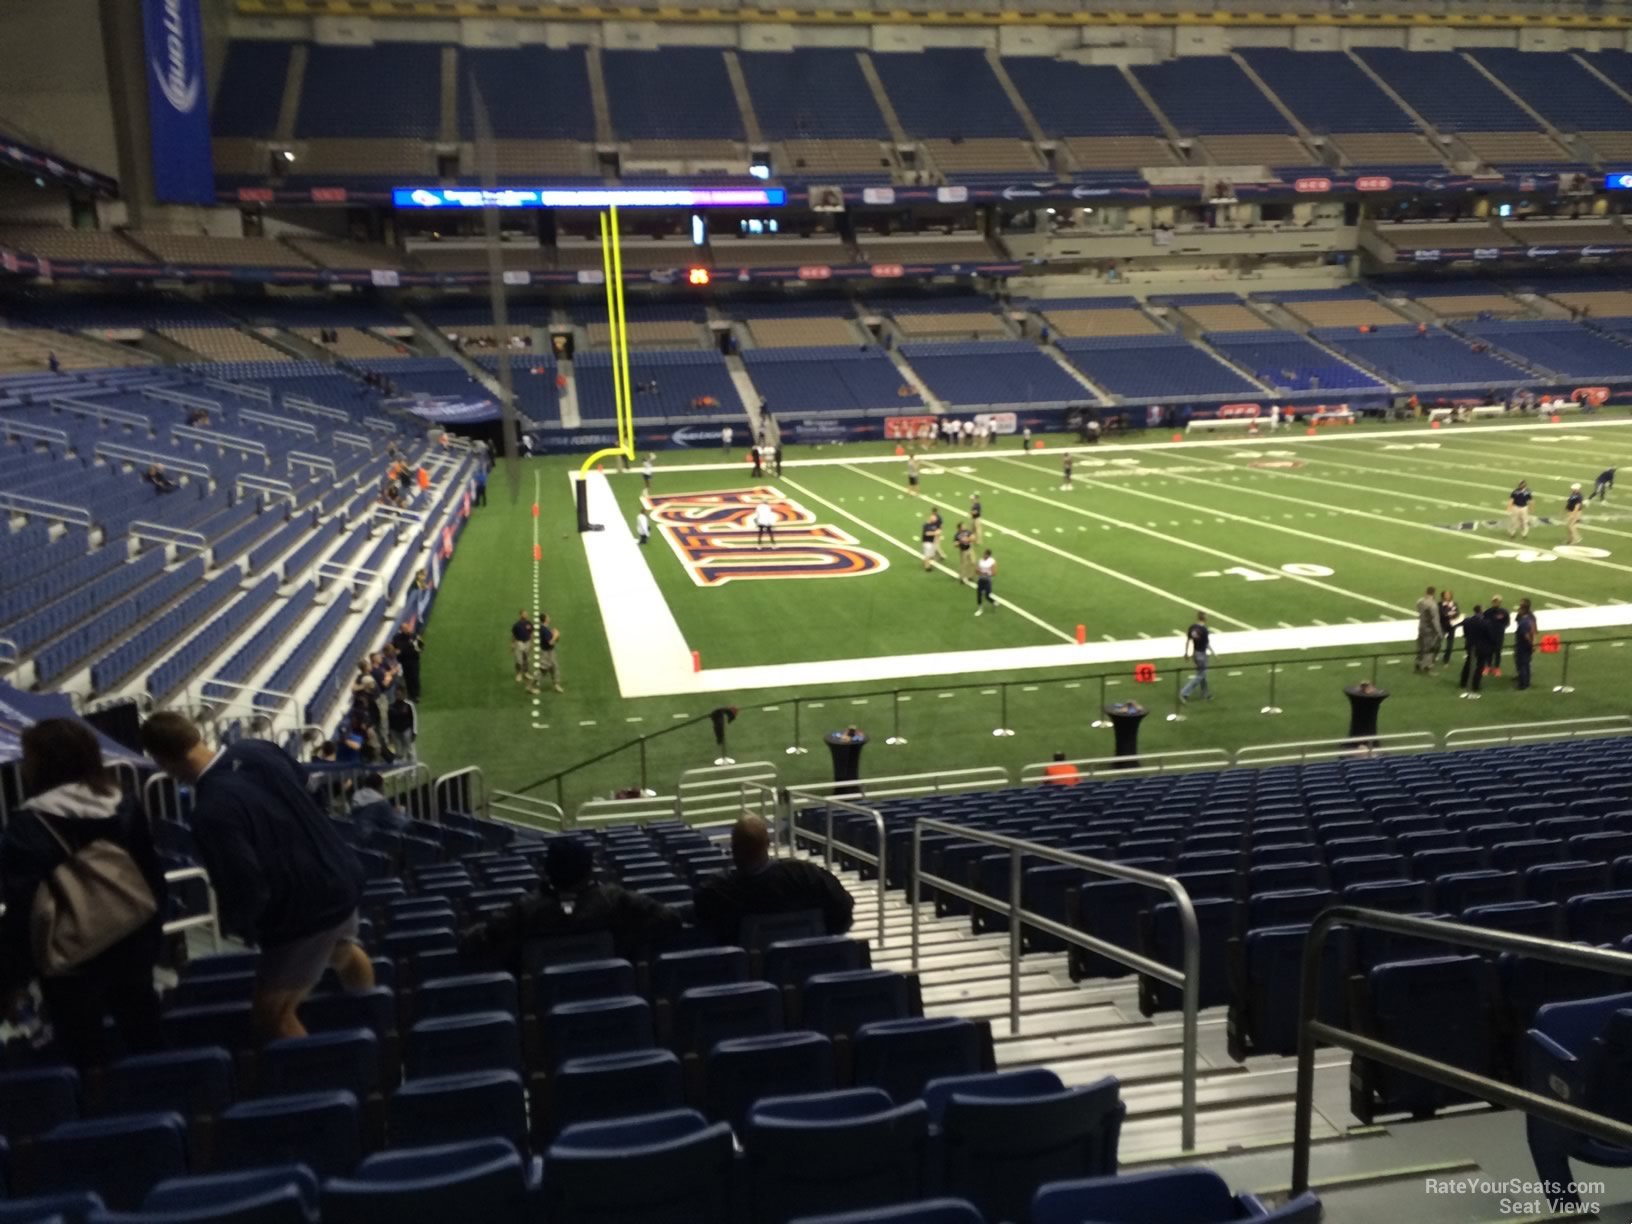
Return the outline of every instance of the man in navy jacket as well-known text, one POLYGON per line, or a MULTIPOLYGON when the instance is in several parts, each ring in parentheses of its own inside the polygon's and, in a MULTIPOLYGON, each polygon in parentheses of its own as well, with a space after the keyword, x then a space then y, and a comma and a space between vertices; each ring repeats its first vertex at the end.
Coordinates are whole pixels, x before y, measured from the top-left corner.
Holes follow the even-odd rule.
POLYGON ((296 1009, 331 966, 349 991, 373 987, 372 965, 358 942, 358 909, 363 875, 357 859, 307 788, 304 773, 288 755, 271 743, 247 739, 217 751, 204 743, 196 727, 180 713, 164 711, 151 716, 140 729, 143 746, 159 767, 177 781, 195 788, 192 829, 217 899, 223 929, 261 948, 252 1008, 257 1029, 268 1040, 305 1034, 296 1009))

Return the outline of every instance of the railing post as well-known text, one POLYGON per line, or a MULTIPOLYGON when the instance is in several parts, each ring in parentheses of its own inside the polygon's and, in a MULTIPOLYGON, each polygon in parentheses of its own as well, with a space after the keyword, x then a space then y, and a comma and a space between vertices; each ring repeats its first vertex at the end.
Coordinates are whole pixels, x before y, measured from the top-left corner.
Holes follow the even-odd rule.
POLYGON ((999 683, 1000 709, 999 723, 992 731, 993 737, 1011 737, 1016 733, 1008 727, 1007 702, 1008 683, 999 683))
POLYGON ((1173 709, 1166 717, 1166 721, 1173 722, 1184 721, 1186 717, 1181 711, 1183 703, 1181 696, 1184 670, 1183 664, 1181 664, 1173 669, 1173 709))
POLYGON ((1559 684, 1554 687, 1553 692, 1557 694, 1569 694, 1575 691, 1573 686, 1568 683, 1568 673, 1571 654, 1571 643, 1565 642, 1563 646, 1563 655, 1561 675, 1559 684))
POLYGON ((1196 1144, 1198 1052, 1198 1019, 1200 990, 1201 958, 1199 927, 1192 902, 1184 890, 1180 889, 1176 898, 1180 915, 1183 940, 1182 1035, 1181 1132, 1181 1151, 1192 1152, 1196 1144))
POLYGON ((646 741, 646 736, 641 736, 638 742, 639 750, 639 762, 640 786, 643 793, 647 790, 648 775, 646 741))
POLYGON ((824 807, 825 819, 825 834, 824 865, 831 872, 833 861, 833 806, 827 803, 824 807))
POLYGON ((900 689, 892 690, 892 721, 893 733, 884 741, 888 745, 892 746, 908 744, 908 739, 901 733, 900 718, 900 689))
POLYGON ((1099 695, 1094 718, 1090 725, 1094 729, 1103 729, 1113 726, 1104 713, 1107 702, 1107 675, 1101 674, 1099 678, 1099 695))
POLYGON ((792 743, 785 750, 785 755, 803 755, 809 751, 802 746, 801 724, 802 704, 800 698, 793 698, 793 718, 794 722, 792 743))
POLYGON ((1019 1035, 1020 1025, 1021 908, 1022 857, 1018 845, 1010 849, 1009 890, 1010 1016, 1010 1035, 1019 1035))
POLYGON ((1378 680, 1380 656, 1374 654, 1371 658, 1372 667, 1371 668, 1371 682, 1375 685, 1378 680))
POLYGON ((874 813, 878 840, 876 853, 878 929, 876 939, 876 945, 881 951, 886 945, 885 927, 886 917, 887 881, 886 845, 887 831, 882 813, 875 808, 874 813))
POLYGON ((1277 687, 1278 665, 1272 660, 1269 665, 1269 693, 1266 705, 1259 712, 1264 715, 1278 715, 1282 713, 1282 709, 1277 705, 1277 687))
POLYGON ((1315 1019, 1320 974, 1329 922, 1328 913, 1316 916, 1304 944, 1298 1008, 1298 1040, 1294 1124, 1292 1190, 1293 1198, 1307 1189, 1312 1135, 1315 1040, 1311 1027, 1315 1019))
POLYGON ((910 892, 911 965, 916 972, 920 962, 920 937, 921 877, 922 873, 921 850, 922 828, 920 822, 915 821, 913 826, 910 892))

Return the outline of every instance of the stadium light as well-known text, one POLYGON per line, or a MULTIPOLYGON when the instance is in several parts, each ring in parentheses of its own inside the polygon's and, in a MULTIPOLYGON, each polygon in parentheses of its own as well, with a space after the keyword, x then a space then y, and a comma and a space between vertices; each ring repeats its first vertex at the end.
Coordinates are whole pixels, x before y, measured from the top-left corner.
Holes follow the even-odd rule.
POLYGON ((781 207, 787 203, 787 189, 778 187, 555 188, 551 187, 479 189, 414 187, 393 189, 393 203, 397 208, 452 209, 503 208, 507 209, 620 208, 781 207))

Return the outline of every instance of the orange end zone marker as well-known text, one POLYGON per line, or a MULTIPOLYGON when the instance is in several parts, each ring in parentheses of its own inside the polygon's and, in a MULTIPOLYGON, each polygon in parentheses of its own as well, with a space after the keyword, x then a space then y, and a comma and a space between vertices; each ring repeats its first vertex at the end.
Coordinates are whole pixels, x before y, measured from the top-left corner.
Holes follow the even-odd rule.
POLYGON ((532 504, 531 511, 532 517, 536 518, 539 517, 539 504, 536 502, 532 504))
POLYGON ((1173 442, 1178 442, 1182 441, 1183 435, 1177 432, 1172 435, 1170 440, 1173 442))
POLYGON ((1550 423, 1555 424, 1561 424, 1561 416, 1555 413, 1550 418, 1550 423))
POLYGON ((699 672, 702 670, 702 666, 700 656, 700 651, 694 649, 691 653, 692 658, 693 672, 699 672))
POLYGON ((1316 436, 1317 430, 1315 426, 1312 425, 1307 428, 1306 433, 1307 436, 1316 436))
POLYGON ((533 558, 536 563, 542 560, 542 552, 541 545, 537 544, 534 544, 533 549, 533 558))
POLYGON ((1085 625, 1079 623, 1076 627, 1076 631, 1075 635, 1077 644, 1085 644, 1086 640, 1086 632, 1085 625))
POLYGON ((896 447, 894 452, 897 457, 905 455, 905 448, 899 444, 896 447))

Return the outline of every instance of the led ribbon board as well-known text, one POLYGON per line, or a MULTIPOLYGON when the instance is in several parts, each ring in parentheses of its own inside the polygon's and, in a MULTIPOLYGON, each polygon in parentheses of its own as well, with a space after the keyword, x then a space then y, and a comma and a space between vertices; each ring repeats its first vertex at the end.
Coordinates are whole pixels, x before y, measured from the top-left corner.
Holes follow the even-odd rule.
POLYGON ((782 207, 788 202, 785 187, 683 188, 502 188, 491 190, 475 188, 420 188, 394 188, 392 201, 397 208, 439 209, 476 209, 488 207, 511 209, 703 208, 710 207, 782 207))

